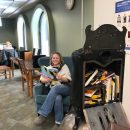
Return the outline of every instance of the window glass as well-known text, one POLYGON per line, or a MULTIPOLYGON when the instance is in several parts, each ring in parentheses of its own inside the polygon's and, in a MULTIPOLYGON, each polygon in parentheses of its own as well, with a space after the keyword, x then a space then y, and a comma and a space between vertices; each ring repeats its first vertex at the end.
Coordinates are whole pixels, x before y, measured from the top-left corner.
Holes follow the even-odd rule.
POLYGON ((39 19, 42 12, 42 9, 38 8, 34 13, 32 20, 31 26, 32 28, 32 32, 33 38, 32 36, 33 42, 33 48, 39 48, 40 47, 39 40, 39 19))
POLYGON ((40 37, 41 35, 40 39, 41 37, 41 48, 44 48, 42 50, 42 54, 44 54, 48 56, 49 56, 50 52, 49 43, 49 33, 48 24, 48 20, 45 14, 43 12, 41 19, 41 29, 40 27, 41 32, 40 37))
POLYGON ((18 41, 18 45, 19 49, 21 47, 25 47, 23 48, 27 49, 26 34, 26 27, 25 22, 23 16, 19 16, 18 19, 17 23, 17 27, 18 41))
POLYGON ((41 7, 37 7, 33 15, 31 26, 32 30, 33 47, 34 48, 41 48, 41 54, 43 54, 47 56, 51 55, 50 54, 50 47, 49 32, 49 25, 48 18, 45 8, 42 6, 43 7, 39 6, 41 7))

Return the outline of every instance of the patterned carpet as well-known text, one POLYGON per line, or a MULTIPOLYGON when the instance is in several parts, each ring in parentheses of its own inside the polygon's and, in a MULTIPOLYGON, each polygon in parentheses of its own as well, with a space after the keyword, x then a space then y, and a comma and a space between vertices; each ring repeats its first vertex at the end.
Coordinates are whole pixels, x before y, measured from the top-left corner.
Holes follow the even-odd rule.
POLYGON ((51 116, 48 118, 47 122, 43 126, 39 127, 34 126, 33 121, 34 119, 37 115, 35 111, 35 106, 34 99, 29 97, 27 97, 26 92, 22 92, 22 90, 20 78, 20 74, 19 70, 15 70, 14 75, 15 73, 15 77, 9 80, 10 79, 4 79, 4 77, 0 77, 0 130, 51 130, 52 126, 54 125, 53 122, 54 122, 51 116))

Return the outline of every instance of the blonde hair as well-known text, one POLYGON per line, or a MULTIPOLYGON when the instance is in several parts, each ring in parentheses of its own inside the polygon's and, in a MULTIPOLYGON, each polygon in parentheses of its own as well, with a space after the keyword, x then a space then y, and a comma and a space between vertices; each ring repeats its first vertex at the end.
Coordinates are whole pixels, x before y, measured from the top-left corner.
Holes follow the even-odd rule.
POLYGON ((6 45, 8 46, 12 46, 12 43, 10 41, 6 41, 6 45))
POLYGON ((56 54, 60 57, 60 65, 63 65, 64 63, 62 55, 58 52, 53 52, 52 54, 51 52, 50 61, 50 65, 54 66, 53 65, 52 60, 53 55, 56 54))

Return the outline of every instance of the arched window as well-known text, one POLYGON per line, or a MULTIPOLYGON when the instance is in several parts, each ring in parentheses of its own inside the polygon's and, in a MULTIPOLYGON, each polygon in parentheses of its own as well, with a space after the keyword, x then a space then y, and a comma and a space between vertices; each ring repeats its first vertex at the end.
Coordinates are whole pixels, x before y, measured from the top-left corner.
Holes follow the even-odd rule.
POLYGON ((47 56, 51 55, 50 54, 50 42, 49 31, 49 27, 48 16, 46 10, 42 5, 38 5, 35 10, 33 15, 31 24, 32 34, 33 44, 33 48, 41 48, 41 53, 47 56))
POLYGON ((21 14, 18 18, 17 23, 17 27, 18 41, 18 47, 20 48, 21 47, 25 47, 23 48, 27 49, 27 45, 26 32, 26 25, 24 19, 22 15, 21 14))

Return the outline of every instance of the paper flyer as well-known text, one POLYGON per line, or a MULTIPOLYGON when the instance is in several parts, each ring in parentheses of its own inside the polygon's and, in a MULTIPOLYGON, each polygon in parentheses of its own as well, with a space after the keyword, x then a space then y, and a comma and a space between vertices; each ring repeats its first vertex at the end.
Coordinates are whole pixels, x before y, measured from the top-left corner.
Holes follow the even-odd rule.
POLYGON ((130 50, 130 0, 118 0, 115 4, 115 25, 118 29, 122 31, 122 28, 124 25, 127 29, 127 31, 125 39, 125 45, 126 43, 125 48, 125 50, 130 50))

